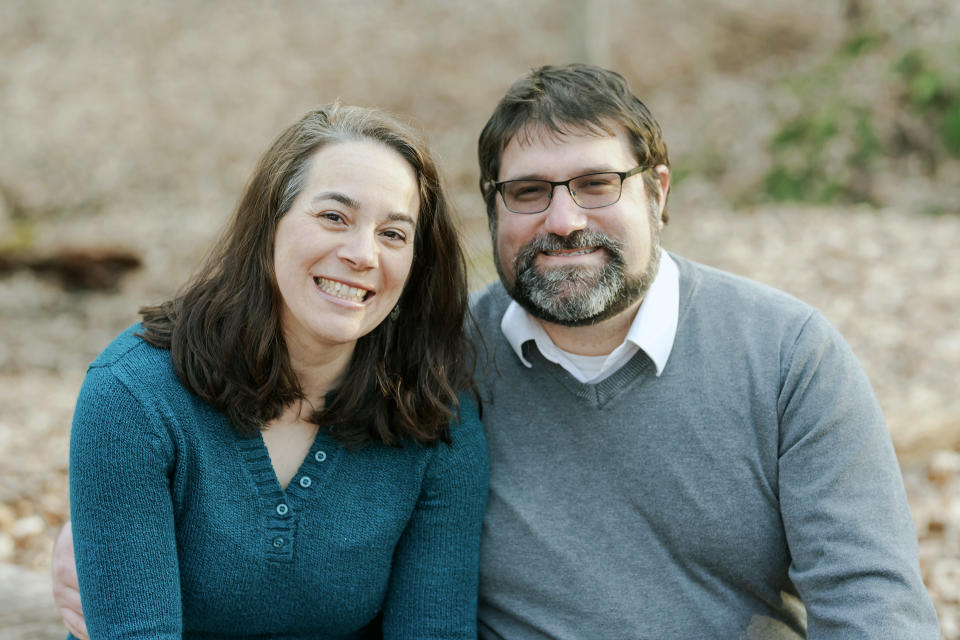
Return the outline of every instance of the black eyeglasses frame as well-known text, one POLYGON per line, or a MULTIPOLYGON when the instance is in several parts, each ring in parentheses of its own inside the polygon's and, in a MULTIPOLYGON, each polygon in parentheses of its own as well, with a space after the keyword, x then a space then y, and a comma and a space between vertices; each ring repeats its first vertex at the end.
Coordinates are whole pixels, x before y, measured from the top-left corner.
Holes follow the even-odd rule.
POLYGON ((652 165, 640 165, 625 172, 609 171, 598 171, 571 177, 563 181, 553 181, 534 178, 526 178, 501 181, 492 183, 492 188, 496 190, 500 195, 505 208, 512 213, 519 215, 533 215, 547 210, 552 202, 553 195, 557 185, 566 187, 573 201, 580 207, 584 209, 598 209, 616 204, 622 196, 623 183, 627 178, 652 168, 652 165), (590 207, 582 205, 577 200, 576 193, 570 189, 570 182, 594 175, 608 175, 618 175, 620 179, 620 190, 616 199, 609 203, 590 207), (542 209, 535 211, 516 211, 510 208, 507 204, 503 189, 505 185, 516 182, 537 182, 546 183, 551 186, 546 206, 542 209))

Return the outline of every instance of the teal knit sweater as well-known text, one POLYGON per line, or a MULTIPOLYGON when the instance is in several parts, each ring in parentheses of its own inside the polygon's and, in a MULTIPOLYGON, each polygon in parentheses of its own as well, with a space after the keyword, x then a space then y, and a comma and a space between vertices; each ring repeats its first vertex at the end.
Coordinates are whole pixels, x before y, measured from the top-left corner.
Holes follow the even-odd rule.
POLYGON ((152 347, 133 334, 141 328, 136 325, 117 338, 91 365, 79 396, 71 435, 70 486, 75 551, 84 611, 91 638, 359 638, 381 612, 384 638, 476 638, 478 547, 488 483, 488 463, 484 438, 474 404, 462 398, 461 420, 452 427, 453 446, 391 448, 379 444, 346 451, 321 428, 301 467, 284 491, 278 483, 261 437, 240 438, 223 415, 183 387, 174 371, 169 352, 152 347))

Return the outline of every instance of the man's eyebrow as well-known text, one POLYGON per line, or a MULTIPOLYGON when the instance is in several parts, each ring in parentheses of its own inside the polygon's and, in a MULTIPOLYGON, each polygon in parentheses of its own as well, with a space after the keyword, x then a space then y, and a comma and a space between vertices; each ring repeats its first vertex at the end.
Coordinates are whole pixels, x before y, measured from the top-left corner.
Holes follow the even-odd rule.
MULTIPOLYGON (((609 165, 599 165, 591 167, 583 167, 571 173, 567 179, 578 177, 584 175, 599 173, 616 173, 618 172, 609 165)), ((541 173, 527 173, 516 177, 512 177, 502 181, 523 180, 546 180, 541 173)))
POLYGON ((352 209, 360 209, 360 202, 341 192, 331 191, 316 194, 311 200, 312 206, 325 200, 334 200, 352 209))

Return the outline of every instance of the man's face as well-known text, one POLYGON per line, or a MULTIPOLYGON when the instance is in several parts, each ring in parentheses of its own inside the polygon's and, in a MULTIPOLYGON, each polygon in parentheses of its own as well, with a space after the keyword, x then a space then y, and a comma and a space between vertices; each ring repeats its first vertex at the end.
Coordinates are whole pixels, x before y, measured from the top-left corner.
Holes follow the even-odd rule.
MULTIPOLYGON (((510 295, 531 314, 547 322, 567 326, 582 326, 594 324, 623 312, 635 310, 656 275, 659 264, 659 239, 663 224, 662 215, 669 174, 665 165, 650 169, 660 176, 660 194, 647 193, 641 174, 625 179, 619 201, 606 207, 585 210, 575 203, 565 187, 556 187, 549 208, 538 214, 516 214, 507 210, 500 195, 496 196, 496 217, 492 226, 495 262, 502 281, 510 295)), ((584 174, 606 171, 625 172, 639 164, 629 146, 627 135, 617 126, 615 136, 600 136, 573 132, 560 136, 536 129, 512 138, 503 153, 498 181, 526 178, 560 181, 584 174)))

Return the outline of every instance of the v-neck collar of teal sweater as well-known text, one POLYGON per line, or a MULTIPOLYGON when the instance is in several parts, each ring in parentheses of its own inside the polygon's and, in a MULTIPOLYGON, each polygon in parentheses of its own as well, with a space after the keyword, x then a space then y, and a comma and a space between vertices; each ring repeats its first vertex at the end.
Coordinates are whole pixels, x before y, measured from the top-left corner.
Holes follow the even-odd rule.
POLYGON ((324 429, 320 428, 305 458, 285 489, 280 486, 266 446, 261 435, 235 440, 244 468, 251 477, 264 512, 268 514, 266 520, 266 533, 271 544, 267 554, 268 559, 281 562, 290 562, 293 558, 293 545, 299 513, 328 486, 344 450, 324 429))

